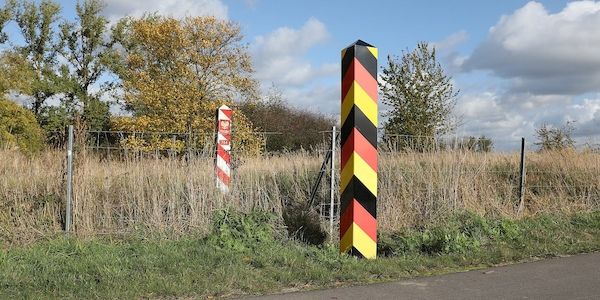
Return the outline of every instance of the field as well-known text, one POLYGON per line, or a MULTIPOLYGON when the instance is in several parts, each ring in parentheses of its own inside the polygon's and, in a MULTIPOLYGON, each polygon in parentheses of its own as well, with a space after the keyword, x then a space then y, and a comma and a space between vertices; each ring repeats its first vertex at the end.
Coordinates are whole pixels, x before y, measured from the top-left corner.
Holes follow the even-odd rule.
MULTIPOLYGON (((323 157, 304 152, 300 153, 243 158, 238 161, 233 171, 234 181, 231 194, 223 195, 215 189, 212 159, 197 159, 189 161, 177 159, 104 160, 90 153, 77 156, 75 160, 74 189, 74 230, 78 236, 85 237, 107 234, 122 234, 141 231, 174 235, 193 233, 206 234, 210 229, 210 218, 215 211, 230 207, 242 212, 254 210, 269 211, 281 218, 287 208, 307 201, 310 190, 323 157)), ((592 152, 527 153, 527 175, 525 199, 522 213, 518 210, 519 156, 514 154, 441 151, 434 153, 382 153, 379 159, 379 181, 378 220, 380 232, 393 232, 436 224, 455 214, 468 211, 484 217, 502 217, 512 219, 551 213, 593 212, 600 208, 600 154, 592 152)), ((64 152, 52 151, 33 156, 25 156, 13 151, 0 151, 0 239, 5 243, 28 243, 43 237, 61 232, 64 216, 64 152)), ((323 184, 317 202, 328 202, 327 184, 323 184)))
POLYGON ((67 236, 63 235, 65 182, 64 152, 56 150, 30 156, 4 149, 0 154, 0 298, 127 298, 220 297, 288 291, 385 281, 464 270, 549 256, 600 251, 600 154, 593 152, 562 152, 528 153, 526 191, 522 210, 518 194, 519 156, 515 154, 442 151, 431 153, 382 153, 379 158, 378 239, 378 259, 372 262, 338 254, 336 232, 328 238, 327 222, 319 204, 329 202, 328 184, 323 184, 314 205, 308 207, 307 200, 323 157, 306 152, 237 159, 233 173, 234 184, 230 193, 224 196, 215 189, 212 159, 106 159, 94 153, 79 153, 75 160, 74 189, 74 233, 67 236))

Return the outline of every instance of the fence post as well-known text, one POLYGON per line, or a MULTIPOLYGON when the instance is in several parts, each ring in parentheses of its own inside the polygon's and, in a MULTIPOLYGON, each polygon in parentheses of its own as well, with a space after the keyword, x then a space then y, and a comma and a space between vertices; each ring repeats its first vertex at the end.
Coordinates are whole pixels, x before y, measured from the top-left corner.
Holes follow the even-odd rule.
POLYGON ((326 151, 325 155, 315 182, 311 189, 309 203, 308 201, 309 206, 312 206, 324 175, 325 175, 328 163, 331 158, 332 152, 328 151, 326 151))
POLYGON ((519 194, 519 200, 518 215, 521 215, 523 208, 524 204, 525 184, 525 179, 526 175, 525 168, 525 139, 524 136, 521 140, 520 162, 520 173, 519 194))
POLYGON ((333 237, 334 217, 334 208, 335 202, 334 198, 335 172, 336 171, 335 166, 335 162, 336 140, 336 126, 332 127, 331 150, 331 154, 330 173, 331 171, 330 178, 330 207, 329 211, 330 223, 330 237, 333 237))
POLYGON ((70 232, 72 220, 72 173, 73 151, 73 125, 69 125, 68 128, 67 156, 67 167, 66 190, 66 206, 65 229, 66 232, 70 232))

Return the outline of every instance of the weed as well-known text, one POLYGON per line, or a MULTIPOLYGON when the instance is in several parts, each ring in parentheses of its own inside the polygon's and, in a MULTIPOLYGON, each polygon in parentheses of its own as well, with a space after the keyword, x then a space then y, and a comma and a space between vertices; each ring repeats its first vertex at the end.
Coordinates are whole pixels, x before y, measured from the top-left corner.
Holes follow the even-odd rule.
POLYGON ((255 247, 265 245, 273 245, 276 239, 283 236, 276 221, 276 216, 271 213, 256 211, 246 214, 241 213, 231 209, 224 209, 216 212, 213 218, 213 228, 208 238, 209 243, 223 249, 235 251, 242 251, 251 250, 255 247))

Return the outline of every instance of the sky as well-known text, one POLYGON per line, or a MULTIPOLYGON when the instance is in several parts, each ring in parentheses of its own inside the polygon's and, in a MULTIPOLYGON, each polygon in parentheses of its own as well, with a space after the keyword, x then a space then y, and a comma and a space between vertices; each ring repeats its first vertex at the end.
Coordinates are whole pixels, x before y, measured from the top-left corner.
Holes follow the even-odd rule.
MULTIPOLYGON (((484 1, 478 0, 434 1, 430 0, 416 1, 350 1, 332 0, 328 1, 232 0, 106 0, 104 14, 113 22, 126 15, 141 16, 145 11, 178 17, 201 15, 211 15, 236 22, 240 25, 253 60, 257 78, 265 90, 274 85, 283 91, 287 102, 297 107, 338 117, 340 109, 340 50, 359 38, 379 48, 379 66, 386 66, 388 55, 401 55, 403 51, 412 50, 419 41, 426 41, 435 46, 442 64, 460 92, 454 114, 462 120, 462 126, 455 132, 457 136, 484 135, 492 138, 499 149, 517 150, 522 136, 532 142, 536 128, 544 124, 559 127, 569 121, 575 121, 575 136, 579 143, 600 143, 600 1, 484 1)), ((73 19, 75 1, 62 0, 63 16, 73 19)), ((380 105, 380 114, 384 115, 387 107, 380 105)))

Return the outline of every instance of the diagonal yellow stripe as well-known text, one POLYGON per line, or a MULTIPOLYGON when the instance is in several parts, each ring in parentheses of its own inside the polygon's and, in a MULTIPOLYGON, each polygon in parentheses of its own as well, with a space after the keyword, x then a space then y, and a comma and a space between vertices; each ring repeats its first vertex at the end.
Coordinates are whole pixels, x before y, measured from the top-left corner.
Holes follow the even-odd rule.
POLYGON ((378 49, 374 47, 367 47, 368 49, 372 54, 375 58, 378 58, 378 49))
POLYGON ((377 172, 372 169, 355 151, 352 154, 346 163, 342 168, 340 179, 340 186, 342 191, 344 190, 351 180, 353 175, 357 177, 374 196, 377 196, 377 172))
POLYGON ((346 49, 343 49, 341 52, 341 58, 343 59, 345 55, 346 51, 346 49))
POLYGON ((377 126, 378 118, 378 114, 377 105, 358 83, 354 81, 351 86, 346 95, 342 103, 341 112, 341 124, 343 124, 348 116, 351 110, 353 105, 356 105, 375 126, 377 126))
POLYGON ((375 259, 376 257, 377 248, 376 241, 374 241, 357 225, 353 223, 343 236, 340 242, 340 251, 343 253, 347 252, 353 247, 357 249, 365 258, 370 259, 375 259))

